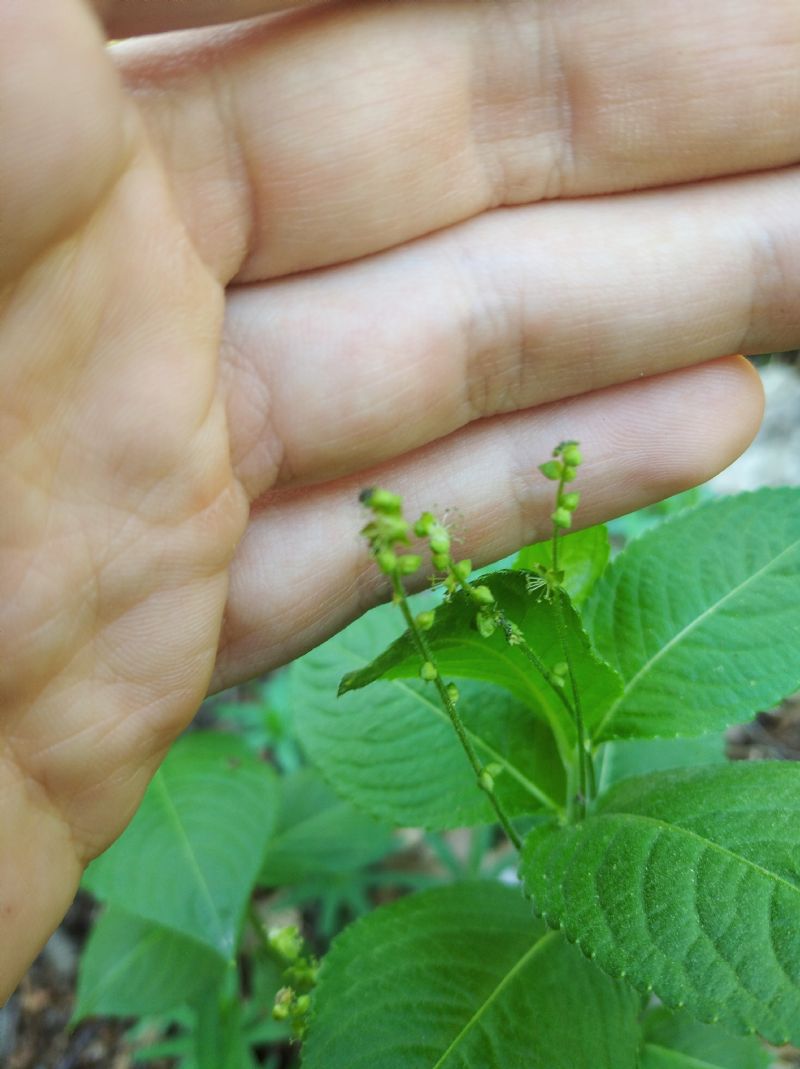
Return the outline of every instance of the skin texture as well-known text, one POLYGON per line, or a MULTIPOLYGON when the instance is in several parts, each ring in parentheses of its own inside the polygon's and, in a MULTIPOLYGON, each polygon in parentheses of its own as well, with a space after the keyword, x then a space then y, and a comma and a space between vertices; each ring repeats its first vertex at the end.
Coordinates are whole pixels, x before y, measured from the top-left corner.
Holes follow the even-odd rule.
POLYGON ((759 381, 744 361, 724 355, 800 346, 800 140, 800 12, 793 2, 667 0, 658 6, 601 0, 284 4, 203 0, 60 0, 43 21, 34 6, 0 0, 0 678, 0 996, 8 994, 71 900, 84 865, 122 832, 166 749, 208 691, 286 662, 386 595, 358 540, 360 487, 382 483, 405 495, 409 511, 453 507, 464 556, 488 561, 543 533, 551 489, 532 472, 560 437, 582 440, 581 523, 597 522, 702 481, 729 463, 750 441, 762 414, 759 381), (195 27, 106 47, 105 38, 195 27))

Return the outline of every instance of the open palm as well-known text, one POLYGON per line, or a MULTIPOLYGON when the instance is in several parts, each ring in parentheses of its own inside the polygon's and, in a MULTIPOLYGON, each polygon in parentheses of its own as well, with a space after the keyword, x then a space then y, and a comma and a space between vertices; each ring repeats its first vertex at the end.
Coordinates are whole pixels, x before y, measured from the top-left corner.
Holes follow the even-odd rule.
MULTIPOLYGON (((660 4, 498 0, 331 4, 106 48, 94 11, 79 0, 63 0, 39 23, 34 9, 0 0, 0 814, 2 987, 10 987, 68 904, 84 864, 123 830, 169 742, 186 724, 206 692, 287 660, 341 626, 382 595, 357 540, 359 487, 383 481, 418 505, 456 506, 464 556, 492 559, 541 532, 549 506, 531 473, 558 437, 580 437, 586 455, 583 522, 605 518, 702 480, 726 464, 750 440, 760 416, 760 390, 746 363, 723 355, 798 345, 800 22, 795 3, 660 4)), ((280 4, 265 2, 97 0, 108 32, 117 36, 267 12, 280 4)))

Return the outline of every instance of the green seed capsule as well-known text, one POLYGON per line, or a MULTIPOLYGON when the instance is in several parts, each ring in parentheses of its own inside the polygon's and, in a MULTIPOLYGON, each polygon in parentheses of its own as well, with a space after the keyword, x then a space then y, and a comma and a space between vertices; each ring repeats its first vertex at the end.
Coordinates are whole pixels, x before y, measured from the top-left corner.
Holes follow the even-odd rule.
POLYGON ((435 621, 435 613, 432 611, 426 611, 418 614, 416 618, 416 623, 420 630, 426 631, 431 629, 435 621))
MULTIPOLYGON (((273 950, 288 963, 295 962, 300 956, 302 949, 302 939, 297 926, 292 925, 283 928, 271 929, 268 934, 268 941, 273 950)), ((290 989, 281 989, 285 991, 290 989)))
POLYGON ((559 506, 552 515, 551 518, 556 527, 563 529, 567 529, 571 526, 572 520, 572 516, 569 510, 568 510, 559 506))
POLYGON ((479 780, 479 785, 485 792, 491 794, 494 790, 494 779, 487 769, 485 769, 480 773, 479 780))
POLYGON ((387 515, 400 515, 402 508, 402 499, 397 495, 380 488, 374 488, 363 492, 360 496, 362 502, 375 512, 387 515))
POLYGON ((430 660, 423 663, 420 669, 420 677, 425 681, 432 682, 439 676, 437 670, 434 664, 430 660))
POLYGON ((483 606, 489 606, 494 605, 495 599, 489 588, 483 584, 478 586, 470 588, 470 595, 475 602, 483 606))
POLYGON ((455 574, 456 578, 464 582, 467 581, 472 570, 472 563, 470 559, 465 559, 453 565, 453 573, 455 574))
POLYGON ((559 662, 553 666, 553 673, 558 676, 565 676, 568 672, 568 665, 564 662, 559 662))
POLYGON ((577 469, 573 466, 565 466, 562 477, 564 482, 567 483, 574 481, 577 475, 577 469))
POLYGON ((408 575, 412 574, 418 570, 421 564, 421 559, 419 555, 413 554, 406 554, 399 557, 397 561, 398 572, 403 575, 408 575))
POLYGON ((447 685, 446 689, 449 699, 454 704, 458 701, 460 696, 459 691, 456 685, 452 682, 447 685))
POLYGON ((497 628, 497 622, 493 612, 480 611, 476 617, 476 626, 481 637, 487 638, 491 636, 497 628))
POLYGON ((435 517, 432 513, 425 511, 414 525, 414 532, 417 536, 422 538, 427 537, 433 527, 439 524, 435 517))
POLYGON ((562 451, 562 454, 565 464, 574 467, 578 467, 582 462, 582 455, 579 446, 577 442, 566 443, 562 451))
POLYGON ((379 568, 383 573, 389 575, 394 573, 397 567, 397 556, 391 549, 382 549, 376 553, 375 558, 379 568))
POLYGON ((410 527, 409 523, 400 516, 380 515, 377 520, 377 528, 378 536, 380 540, 388 543, 393 542, 401 542, 408 543, 410 527))
POLYGON ((577 508, 580 500, 580 493, 576 492, 568 493, 562 495, 559 501, 560 507, 564 508, 571 512, 577 508))
POLYGON ((446 529, 438 523, 430 531, 430 546, 432 553, 439 554, 444 554, 449 552, 451 541, 450 536, 446 529))
POLYGON ((299 996, 298 996, 292 1010, 293 1015, 300 1016, 307 1014, 310 1009, 311 1000, 309 994, 304 994, 299 996))
POLYGON ((446 570, 449 568, 450 562, 449 554, 446 553, 442 554, 433 554, 432 558, 432 562, 435 568, 439 570, 446 570))
POLYGON ((562 462, 556 460, 551 460, 538 466, 538 470, 548 479, 555 481, 560 480, 563 468, 562 462))

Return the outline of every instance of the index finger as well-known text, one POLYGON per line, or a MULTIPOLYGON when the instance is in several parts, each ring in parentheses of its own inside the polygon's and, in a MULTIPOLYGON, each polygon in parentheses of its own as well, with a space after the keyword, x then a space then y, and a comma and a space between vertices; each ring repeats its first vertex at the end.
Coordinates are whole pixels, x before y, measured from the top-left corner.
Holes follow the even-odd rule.
POLYGON ((92 0, 92 5, 99 15, 110 36, 120 38, 143 35, 179 29, 194 28, 237 21, 308 5, 312 0, 212 0, 92 0))

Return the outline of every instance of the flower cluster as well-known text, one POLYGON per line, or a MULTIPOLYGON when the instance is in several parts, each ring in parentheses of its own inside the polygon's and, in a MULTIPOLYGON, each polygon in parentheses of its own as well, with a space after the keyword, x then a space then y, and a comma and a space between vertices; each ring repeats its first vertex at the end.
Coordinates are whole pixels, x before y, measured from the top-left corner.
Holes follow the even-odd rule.
POLYGON ((553 459, 540 465, 539 469, 546 478, 559 483, 556 506, 551 518, 556 528, 567 529, 572 526, 572 514, 580 502, 580 494, 576 492, 564 492, 564 485, 573 481, 576 477, 578 468, 582 462, 582 456, 577 441, 567 441, 559 444, 552 452, 553 459))

